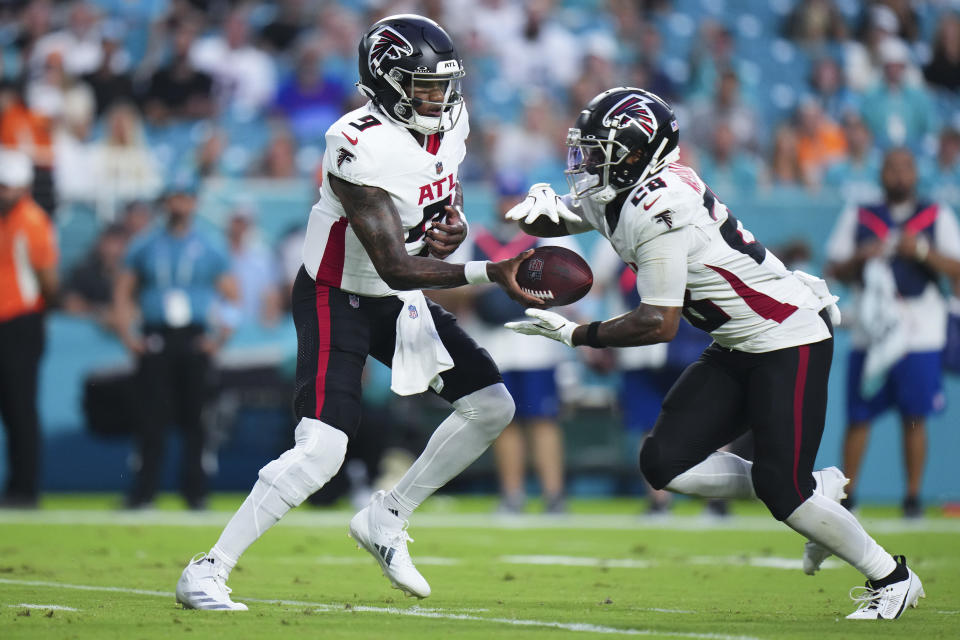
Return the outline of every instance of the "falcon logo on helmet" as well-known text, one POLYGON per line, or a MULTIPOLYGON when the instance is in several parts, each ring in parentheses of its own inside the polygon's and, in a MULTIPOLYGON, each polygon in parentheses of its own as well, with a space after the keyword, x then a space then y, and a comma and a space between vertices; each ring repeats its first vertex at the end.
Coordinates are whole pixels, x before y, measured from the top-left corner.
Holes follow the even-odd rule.
POLYGON ((373 35, 374 43, 370 49, 368 63, 371 73, 376 74, 384 59, 396 60, 404 56, 413 55, 414 49, 410 42, 392 28, 388 26, 384 26, 373 35))
POLYGON ((634 123, 645 133, 649 140, 652 140, 659 126, 657 119, 650 107, 654 102, 651 98, 635 94, 631 94, 613 106, 604 117, 603 122, 605 126, 621 129, 634 123))

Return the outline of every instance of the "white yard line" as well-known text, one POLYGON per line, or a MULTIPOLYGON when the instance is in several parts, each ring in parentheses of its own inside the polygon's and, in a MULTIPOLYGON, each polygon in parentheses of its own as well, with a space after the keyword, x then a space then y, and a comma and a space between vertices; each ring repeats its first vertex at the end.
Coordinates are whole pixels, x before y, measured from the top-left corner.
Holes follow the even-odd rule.
POLYGON ((47 605, 37 604, 22 603, 18 604, 9 604, 8 607, 13 608, 39 609, 42 610, 50 610, 69 611, 76 612, 81 610, 75 608, 59 605, 47 605))
MULTIPOLYGON (((413 516, 411 523, 412 528, 444 528, 461 527, 498 530, 530 530, 547 529, 700 531, 711 530, 750 531, 787 531, 787 527, 768 516, 734 516, 722 519, 696 515, 656 517, 624 514, 585 514, 554 516, 532 514, 505 517, 492 514, 455 514, 421 513, 413 516)), ((222 527, 233 516, 232 512, 200 512, 151 510, 137 511, 85 510, 2 510, 0 514, 0 524, 122 525, 142 525, 222 527)), ((900 518, 874 519, 867 518, 861 521, 869 532, 878 534, 931 533, 960 534, 960 519, 922 519, 918 521, 907 521, 900 518)), ((280 527, 346 528, 352 514, 344 511, 316 511, 300 509, 285 515, 280 527)))
MULTIPOLYGON (((648 629, 626 629, 586 623, 569 623, 519 619, 482 617, 464 614, 435 613, 414 609, 402 609, 387 607, 353 606, 351 611, 454 620, 490 622, 519 626, 552 628, 576 632, 636 636, 656 636, 721 640, 757 640, 747 636, 734 636, 723 634, 707 634, 688 632, 677 632, 648 629)), ((316 608, 317 611, 343 611, 343 608, 324 608, 316 608)))
MULTIPOLYGON (((439 619, 502 624, 516 626, 560 629, 575 632, 633 636, 656 636, 713 640, 759 640, 754 637, 707 633, 679 632, 649 629, 620 628, 586 623, 534 620, 478 616, 465 613, 455 613, 450 610, 420 608, 416 606, 410 608, 384 607, 300 601, 241 598, 244 602, 250 602, 314 608, 317 612, 332 613, 373 613, 439 619)), ((170 598, 175 598, 175 593, 107 586, 82 585, 44 581, 19 580, 0 578, 0 584, 121 593, 170 598)))

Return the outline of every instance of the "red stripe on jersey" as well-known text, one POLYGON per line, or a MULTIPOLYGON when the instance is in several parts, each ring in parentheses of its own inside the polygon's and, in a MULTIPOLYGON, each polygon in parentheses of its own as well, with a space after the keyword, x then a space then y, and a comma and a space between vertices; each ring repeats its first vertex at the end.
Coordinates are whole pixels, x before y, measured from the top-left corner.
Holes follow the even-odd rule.
POLYGON ((781 323, 793 314, 799 308, 794 305, 777 301, 771 297, 750 287, 734 274, 722 268, 710 265, 705 265, 719 274, 730 284, 735 291, 756 314, 764 318, 781 323))
POLYGON ((426 150, 431 154, 435 155, 438 151, 440 146, 441 138, 440 134, 431 134, 427 137, 426 146, 426 150))
POLYGON ((315 285, 316 297, 316 308, 318 325, 317 364, 317 373, 315 383, 315 395, 316 401, 314 417, 320 418, 325 400, 325 390, 326 376, 331 346, 331 327, 329 297, 329 288, 318 281, 315 285))
POLYGON ((858 213, 858 222, 870 229, 881 241, 885 240, 889 232, 889 227, 884 221, 871 211, 861 208, 858 213))
POLYGON ((805 499, 799 488, 798 470, 802 441, 803 419, 803 404, 809 357, 809 345, 798 346, 798 362, 795 383, 793 406, 794 434, 793 482, 801 502, 805 499))
POLYGON ((342 280, 345 256, 345 235, 348 223, 346 217, 340 217, 338 221, 331 225, 321 262, 318 268, 315 279, 317 283, 340 288, 342 280))
POLYGON ((913 235, 933 225, 936 220, 938 213, 938 208, 935 204, 928 207, 906 222, 905 229, 913 235))

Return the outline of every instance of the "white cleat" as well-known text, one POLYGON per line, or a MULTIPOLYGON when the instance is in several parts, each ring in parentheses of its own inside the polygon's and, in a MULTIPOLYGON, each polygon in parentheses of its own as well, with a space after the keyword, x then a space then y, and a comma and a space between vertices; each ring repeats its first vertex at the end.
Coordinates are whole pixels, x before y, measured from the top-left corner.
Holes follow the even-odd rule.
MULTIPOLYGON (((815 491, 838 503, 847 496, 845 488, 850 481, 839 468, 832 466, 812 473, 816 481, 815 491)), ((818 543, 808 540, 805 544, 802 565, 805 574, 814 575, 823 563, 833 553, 818 543)))
POLYGON ((202 553, 195 555, 182 573, 176 587, 176 600, 186 609, 237 611, 245 611, 249 609, 242 603, 233 602, 230 597, 231 589, 225 585, 226 578, 212 557, 202 553))
POLYGON ((845 617, 852 620, 898 619, 908 607, 917 607, 919 598, 926 597, 920 580, 913 571, 907 566, 903 555, 895 557, 897 564, 903 566, 907 572, 907 577, 900 581, 881 587, 876 587, 868 580, 865 587, 853 587, 850 592, 851 599, 858 604, 857 610, 845 617))
POLYGON ((389 579, 393 586, 409 596, 414 596, 421 599, 429 596, 431 592, 430 586, 415 567, 407 549, 407 541, 413 541, 406 532, 407 522, 402 520, 384 507, 383 502, 386 492, 381 490, 374 494, 369 504, 352 518, 349 528, 349 535, 358 542, 358 547, 367 550, 379 563, 385 576, 389 579))

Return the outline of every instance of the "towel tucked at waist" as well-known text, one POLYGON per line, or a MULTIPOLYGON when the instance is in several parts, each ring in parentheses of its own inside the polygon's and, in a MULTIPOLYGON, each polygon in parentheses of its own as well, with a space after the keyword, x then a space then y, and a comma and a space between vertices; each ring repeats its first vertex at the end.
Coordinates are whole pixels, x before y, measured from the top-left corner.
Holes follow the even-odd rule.
POLYGON ((411 395, 426 391, 429 386, 439 393, 443 386, 443 381, 439 374, 453 367, 453 361, 438 335, 433 319, 422 291, 398 291, 397 295, 404 304, 398 315, 396 325, 396 340, 392 366, 391 390, 399 395, 411 395))
POLYGON ((796 277, 819 299, 821 307, 818 310, 826 309, 831 322, 835 327, 839 327, 841 323, 841 315, 837 303, 840 298, 830 292, 826 283, 823 279, 817 277, 800 270, 795 270, 791 273, 796 277))

